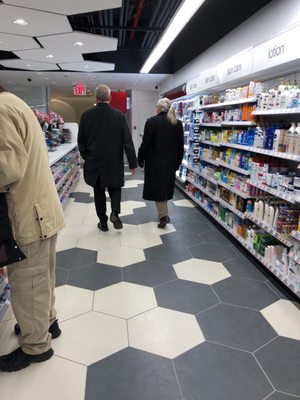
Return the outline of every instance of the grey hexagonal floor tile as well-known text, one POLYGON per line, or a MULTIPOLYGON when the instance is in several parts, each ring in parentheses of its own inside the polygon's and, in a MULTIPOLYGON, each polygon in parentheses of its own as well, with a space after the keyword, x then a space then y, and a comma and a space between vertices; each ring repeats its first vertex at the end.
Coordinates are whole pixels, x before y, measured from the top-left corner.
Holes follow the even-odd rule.
POLYGON ((281 337, 280 336, 256 352, 255 355, 263 369, 274 386, 276 390, 284 392, 296 396, 300 396, 300 387, 299 370, 300 366, 299 362, 300 358, 300 341, 281 337))
POLYGON ((66 284, 68 279, 69 274, 69 270, 58 267, 56 267, 56 285, 54 286, 58 287, 66 284))
POLYGON ((175 232, 173 233, 169 233, 171 234, 161 236, 161 238, 164 244, 167 244, 177 246, 190 247, 190 246, 198 244, 203 243, 203 240, 196 234, 181 232, 175 232))
POLYGON ((124 268, 123 271, 124 280, 128 282, 154 287, 161 284, 162 284, 178 278, 171 264, 161 263, 148 261, 144 261, 124 268))
POLYGON ((257 264, 253 261, 245 257, 240 256, 236 258, 229 261, 224 262, 224 265, 231 274, 233 276, 239 277, 256 280, 265 282, 269 278, 263 272, 263 266, 257 264))
POLYGON ((194 258, 202 259, 210 261, 224 262, 237 257, 238 255, 232 247, 224 245, 220 245, 209 243, 205 243, 190 247, 189 249, 194 258))
POLYGON ((177 222, 175 228, 176 226, 176 231, 181 232, 179 231, 189 233, 200 234, 206 232, 208 232, 212 230, 211 226, 206 222, 177 222))
POLYGON ((277 336, 276 332, 271 327, 258 311, 244 309, 234 306, 220 304, 212 308, 199 314, 197 319, 206 339, 213 342, 252 352, 259 348, 277 336))
POLYGON ((268 306, 278 300, 278 297, 276 295, 265 283, 241 278, 232 277, 217 283, 213 285, 214 289, 219 297, 221 302, 245 307, 257 310, 260 310, 268 306))
POLYGON ((187 313, 196 314, 214 305, 220 303, 210 286, 183 280, 177 280, 160 286, 154 289, 158 305, 161 307, 167 308, 187 313))
POLYGON ((191 400, 201 399, 206 400, 210 399, 223 400, 261 400, 274 391, 270 384, 252 355, 243 351, 233 349, 211 343, 205 342, 175 359, 174 363, 182 393, 184 399, 191 400))
POLYGON ((87 374, 85 400, 105 399, 110 400, 182 400, 172 363, 170 360, 162 357, 131 348, 127 348, 107 358, 88 367, 87 374))
POLYGON ((229 235, 227 233, 227 238, 225 235, 221 232, 215 229, 213 229, 213 230, 200 235, 200 236, 203 240, 206 243, 210 243, 224 245, 232 245, 232 242, 228 239, 229 235))
POLYGON ((57 253, 56 260, 56 266, 66 269, 71 269, 95 263, 97 259, 97 252, 89 250, 75 248, 73 249, 65 250, 57 253))
POLYGON ((90 265, 74 269, 70 271, 67 283, 70 285, 78 287, 95 291, 122 281, 122 272, 120 268, 96 263, 90 265))
POLYGON ((298 397, 293 396, 276 391, 274 393, 265 399, 266 400, 296 400, 298 397))
POLYGON ((157 246, 144 250, 146 260, 153 261, 157 261, 172 264, 178 263, 186 260, 192 258, 191 254, 186 248, 179 246, 174 246, 164 244, 157 246))

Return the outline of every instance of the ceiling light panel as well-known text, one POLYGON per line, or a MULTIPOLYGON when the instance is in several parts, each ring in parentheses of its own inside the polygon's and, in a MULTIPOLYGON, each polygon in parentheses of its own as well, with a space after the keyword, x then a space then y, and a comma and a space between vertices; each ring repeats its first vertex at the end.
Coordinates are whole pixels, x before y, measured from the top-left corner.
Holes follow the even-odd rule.
POLYGON ((59 69, 56 64, 50 63, 43 63, 31 61, 30 62, 25 60, 15 59, 11 59, 7 60, 0 60, 0 64, 4 66, 4 67, 17 69, 32 70, 36 71, 51 70, 57 70, 59 69))
POLYGON ((24 36, 9 34, 0 33, 0 50, 9 51, 21 50, 32 49, 40 48, 39 44, 32 38, 24 36))
POLYGON ((74 71, 89 72, 90 72, 113 71, 115 68, 115 64, 111 63, 98 62, 88 61, 82 61, 84 62, 68 63, 59 63, 60 68, 64 70, 74 71))
POLYGON ((49 1, 45 0, 26 0, 26 2, 23 0, 3 0, 4 3, 7 4, 24 7, 25 2, 27 8, 31 8, 37 10, 41 10, 60 14, 67 15, 79 14, 107 9, 118 8, 122 6, 122 0, 62 0, 53 0, 49 1))
POLYGON ((51 62, 56 63, 71 62, 84 61, 81 53, 77 51, 70 51, 73 49, 64 48, 60 46, 60 50, 54 50, 44 49, 40 48, 40 49, 29 50, 15 51, 14 52, 20 59, 41 62, 49 62, 51 59, 51 62))
POLYGON ((37 38, 43 47, 49 49, 56 49, 59 42, 59 48, 63 48, 67 51, 71 50, 76 51, 80 53, 89 53, 98 52, 113 51, 117 50, 118 39, 98 35, 79 32, 75 32, 77 31, 71 33, 61 34, 53 36, 45 36, 37 38), (81 43, 83 45, 74 45, 77 43, 81 43))
POLYGON ((71 26, 66 16, 34 10, 21 7, 17 7, 1 4, 0 3, 1 26, 0 28, 2 33, 15 34, 25 36, 41 36, 61 33, 72 32, 71 26), (22 19, 29 23, 26 25, 21 25, 13 23, 13 21, 19 20, 22 19))

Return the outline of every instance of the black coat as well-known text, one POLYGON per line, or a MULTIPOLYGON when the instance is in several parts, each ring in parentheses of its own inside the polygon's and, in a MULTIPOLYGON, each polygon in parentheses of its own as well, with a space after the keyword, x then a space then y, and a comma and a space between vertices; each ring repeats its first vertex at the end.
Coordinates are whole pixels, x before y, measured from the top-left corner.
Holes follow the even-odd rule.
POLYGON ((102 187, 119 188, 124 185, 124 165, 123 154, 125 150, 130 170, 137 167, 136 154, 131 135, 124 116, 121 112, 113 108, 107 103, 98 103, 96 106, 82 114, 79 127, 78 140, 78 145, 81 156, 85 160, 84 167, 84 178, 87 184, 93 187, 95 186, 99 177, 102 187))
POLYGON ((178 120, 176 125, 172 125, 167 118, 166 113, 163 112, 148 119, 145 125, 143 139, 138 154, 138 161, 139 165, 144 165, 144 173, 145 177, 143 197, 145 200, 164 201, 172 199, 174 191, 175 179, 175 173, 182 161, 184 144, 182 123, 178 120))

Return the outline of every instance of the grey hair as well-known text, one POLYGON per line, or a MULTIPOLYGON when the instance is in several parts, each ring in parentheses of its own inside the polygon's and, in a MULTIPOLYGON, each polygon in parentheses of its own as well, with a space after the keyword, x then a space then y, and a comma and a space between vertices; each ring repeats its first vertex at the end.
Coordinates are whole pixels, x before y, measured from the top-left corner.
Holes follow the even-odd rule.
POLYGON ((101 102, 108 102, 110 99, 111 95, 111 91, 109 87, 107 85, 103 84, 99 84, 96 88, 95 95, 96 95, 96 99, 101 102))
POLYGON ((176 125, 177 123, 177 121, 175 109, 172 104, 170 100, 167 98, 163 98, 158 101, 157 105, 161 111, 166 112, 167 112, 167 117, 170 122, 172 125, 176 125))

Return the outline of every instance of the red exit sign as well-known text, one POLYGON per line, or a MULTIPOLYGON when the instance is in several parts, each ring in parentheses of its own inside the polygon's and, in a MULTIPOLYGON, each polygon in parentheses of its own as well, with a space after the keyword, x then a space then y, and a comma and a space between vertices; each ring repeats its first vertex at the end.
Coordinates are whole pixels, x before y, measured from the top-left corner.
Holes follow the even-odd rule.
POLYGON ((85 84, 81 83, 80 83, 73 85, 73 94, 76 95, 86 95, 86 88, 85 84))

